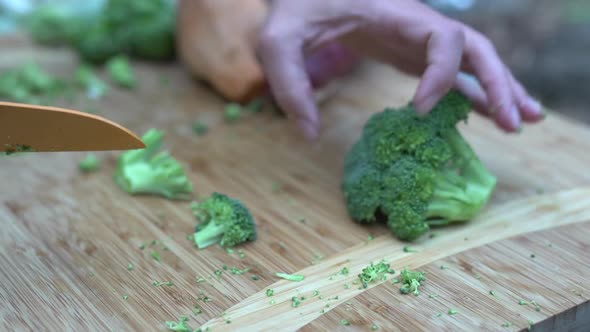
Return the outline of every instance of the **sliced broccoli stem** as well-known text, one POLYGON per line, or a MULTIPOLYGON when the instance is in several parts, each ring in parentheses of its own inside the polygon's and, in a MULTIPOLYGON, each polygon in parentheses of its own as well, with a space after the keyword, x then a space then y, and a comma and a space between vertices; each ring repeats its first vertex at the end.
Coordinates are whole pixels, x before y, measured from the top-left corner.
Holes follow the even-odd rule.
POLYGON ((457 129, 452 129, 447 133, 447 138, 450 143, 454 153, 458 156, 460 161, 458 165, 451 165, 449 170, 438 174, 433 195, 428 206, 426 214, 427 218, 435 218, 428 224, 433 225, 443 225, 448 224, 450 219, 456 222, 466 221, 474 217, 489 200, 496 186, 496 177, 487 169, 461 135, 457 129))
POLYGON ((202 249, 220 242, 226 230, 226 228, 223 223, 217 223, 212 219, 206 226, 199 230, 194 234, 194 241, 198 248, 202 249))

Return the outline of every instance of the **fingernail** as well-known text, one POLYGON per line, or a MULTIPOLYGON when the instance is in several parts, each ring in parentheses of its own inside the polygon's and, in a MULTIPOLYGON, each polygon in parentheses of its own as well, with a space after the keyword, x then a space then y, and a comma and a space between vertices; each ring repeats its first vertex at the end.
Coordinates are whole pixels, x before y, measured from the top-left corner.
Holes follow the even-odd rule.
POLYGON ((513 105, 509 113, 509 119, 511 126, 517 130, 520 128, 521 128, 521 121, 518 108, 514 105, 513 105))
POLYGON ((539 114, 543 114, 544 112, 540 102, 532 98, 530 98, 529 103, 530 108, 536 113, 539 114))

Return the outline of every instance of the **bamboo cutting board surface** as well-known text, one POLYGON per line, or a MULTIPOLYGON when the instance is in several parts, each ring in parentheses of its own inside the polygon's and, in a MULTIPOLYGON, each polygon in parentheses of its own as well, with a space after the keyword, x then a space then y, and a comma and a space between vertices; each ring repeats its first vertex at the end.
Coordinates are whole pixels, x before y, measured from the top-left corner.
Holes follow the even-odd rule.
MULTIPOLYGON (((186 238, 196 225, 187 202, 170 201, 156 197, 130 197, 113 184, 112 175, 118 153, 99 153, 104 165, 99 173, 81 174, 76 167, 84 153, 27 154, 0 158, 2 185, 0 193, 0 282, 0 297, 5 304, 0 309, 1 330, 89 330, 98 331, 165 330, 163 322, 187 315, 190 327, 211 326, 213 330, 304 330, 370 330, 373 323, 385 331, 481 329, 495 331, 524 329, 532 319, 537 330, 571 327, 589 318, 590 262, 587 254, 590 223, 589 129, 552 114, 543 124, 526 128, 521 135, 506 135, 475 115, 462 130, 500 181, 493 201, 480 218, 464 226, 435 231, 438 236, 414 245, 420 252, 408 254, 383 226, 364 227, 351 222, 346 213, 340 188, 344 153, 357 138, 367 117, 384 107, 404 104, 411 96, 417 82, 382 66, 368 65, 339 85, 335 93, 322 100, 323 133, 319 142, 310 145, 299 138, 285 119, 267 112, 227 125, 220 119, 224 102, 203 86, 190 80, 178 66, 143 64, 136 66, 141 83, 137 91, 112 91, 104 100, 91 104, 100 114, 140 134, 153 127, 167 131, 166 146, 187 167, 198 196, 205 196, 216 190, 241 199, 252 211, 258 222, 258 241, 242 247, 244 255, 230 254, 215 246, 199 252, 186 238), (421 297, 402 295, 390 281, 362 290, 344 287, 368 262, 387 257, 398 272, 405 264, 429 272, 421 297), (290 307, 290 297, 318 289, 324 299, 307 299, 297 308, 290 307), (291 273, 302 271, 308 276, 303 283, 280 281, 273 274, 279 271, 291 273), (199 138, 192 133, 191 123, 198 118, 211 123, 210 133, 199 138), (348 278, 328 280, 345 265, 351 269, 348 278), (518 305, 519 300, 535 300, 542 309, 518 305), (243 275, 230 274, 231 267, 252 269, 243 275), (275 289, 274 306, 264 293, 268 287, 275 289), (153 286, 153 282, 173 281, 173 285, 153 286), (191 314, 195 305, 204 311, 199 315, 191 314), (456 309, 459 314, 447 316, 448 309, 456 309), (339 325, 342 319, 350 321, 350 326, 339 325), (153 259, 152 252, 157 252, 162 260, 153 259), (222 269, 218 279, 213 272, 222 269), (367 242, 370 233, 377 237, 367 242)), ((41 50, 19 40, 0 42, 15 47, 0 54, 1 70, 33 56, 56 73, 71 73, 77 61, 65 50, 41 50)), ((86 107, 80 100, 61 106, 86 107)))

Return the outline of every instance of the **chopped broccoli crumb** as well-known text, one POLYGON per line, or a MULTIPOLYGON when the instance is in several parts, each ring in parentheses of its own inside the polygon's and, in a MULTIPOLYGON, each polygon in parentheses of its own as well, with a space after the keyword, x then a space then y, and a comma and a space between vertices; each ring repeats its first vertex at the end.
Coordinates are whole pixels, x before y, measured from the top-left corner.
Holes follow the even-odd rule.
POLYGON ((269 302, 271 305, 274 305, 276 302, 274 299, 269 302))
POLYGON ((231 271, 231 274, 236 275, 242 275, 246 273, 250 270, 250 268, 240 269, 239 269, 236 267, 232 267, 230 271, 231 271))
POLYGON ((252 274, 251 279, 255 281, 260 280, 260 277, 257 275, 253 275, 252 274))
POLYGON ((440 312, 436 314, 435 317, 441 317, 442 316, 442 312, 441 314, 440 312))
POLYGON ((134 265, 130 263, 127 265, 127 270, 132 271, 134 269, 134 265))
POLYGON ((507 323, 503 323, 502 326, 503 327, 511 327, 513 324, 510 322, 505 322, 507 323))
POLYGON ((383 280, 383 277, 386 277, 386 274, 391 274, 395 273, 393 269, 391 269, 389 264, 383 260, 376 264, 371 262, 368 266, 364 268, 358 276, 358 277, 362 284, 362 288, 367 288, 369 283, 379 280, 383 280))
POLYGON ((201 136, 205 135, 208 131, 209 130, 209 126, 205 123, 201 121, 197 121, 193 123, 192 127, 193 131, 196 135, 201 136))
POLYGON ((371 241, 374 240, 375 237, 373 236, 375 235, 369 234, 367 240, 367 241, 371 241))
POLYGON ((240 259, 245 259, 246 257, 245 252, 241 249, 238 250, 238 255, 240 259))
POLYGON ((92 153, 88 153, 85 158, 79 162, 79 167, 80 171, 87 173, 96 171, 100 169, 100 161, 96 156, 96 155, 92 153))
POLYGON ((299 306, 301 303, 302 299, 295 296, 291 298, 292 302, 291 306, 295 308, 299 306))
POLYGON ((128 298, 128 295, 124 295, 121 297, 125 300, 129 299, 128 298))
POLYGON ((165 324, 168 329, 172 331, 183 332, 192 332, 192 329, 187 325, 188 317, 180 317, 180 318, 179 322, 169 321, 168 320, 165 324))
POLYGON ((231 123, 237 121, 242 118, 242 106, 236 103, 230 103, 225 106, 224 113, 224 117, 226 121, 231 123))
POLYGON ((161 258, 160 253, 156 251, 152 251, 150 254, 152 258, 154 258, 156 261, 161 262, 161 258))
MULTIPOLYGON (((247 207, 237 200, 226 195, 214 192, 211 196, 200 203, 193 203, 192 207, 194 215, 200 222, 194 235, 194 242, 198 248, 203 249, 207 247, 218 243, 223 247, 233 247, 248 241, 254 241, 256 238, 256 227, 254 219, 247 207)), ((241 258, 243 252, 239 252, 241 258)))
POLYGON ((299 282, 304 280, 306 276, 294 274, 290 274, 279 272, 278 271, 275 275, 280 278, 286 279, 286 280, 299 282))
POLYGON ((319 295, 319 291, 317 290, 314 291, 312 296, 314 297, 319 295))
POLYGON ((196 307, 193 307, 193 311, 192 309, 194 315, 200 315, 202 313, 202 309, 198 307, 194 306, 196 307))
POLYGON ((422 282, 426 280, 426 278, 423 272, 413 271, 408 270, 406 266, 400 273, 402 285, 400 289, 401 293, 406 294, 412 292, 415 296, 420 295, 419 288, 422 284, 422 282))
POLYGON ((174 285, 172 281, 168 281, 164 282, 153 281, 152 285, 160 287, 158 286, 172 286, 174 285))
POLYGON ((345 267, 341 269, 339 273, 341 274, 339 275, 343 275, 345 276, 349 274, 349 269, 346 267, 345 267))
POLYGON ((261 112, 264 107, 264 99, 262 98, 256 98, 252 100, 245 106, 245 108, 246 110, 253 113, 257 113, 261 112))
POLYGON ((535 258, 536 257, 535 254, 531 254, 530 256, 531 258, 535 258))
POLYGON ((274 294, 274 289, 267 289, 266 292, 266 296, 269 297, 273 296, 274 294))
POLYGON ((536 311, 540 311, 541 309, 541 308, 535 300, 531 301, 519 300, 518 304, 521 305, 529 305, 529 304, 533 305, 536 311))
POLYGON ((490 290, 489 293, 490 295, 495 296, 496 296, 496 294, 494 290, 490 290))
POLYGON ((214 273, 218 278, 222 275, 222 271, 218 269, 214 271, 214 273))
POLYGON ((106 64, 106 68, 112 80, 120 86, 126 88, 134 88, 137 83, 135 76, 135 74, 127 56, 123 55, 117 55, 108 60, 106 64))
POLYGON ((528 325, 527 330, 530 331, 531 331, 534 323, 534 321, 530 320, 528 320, 528 325))
POLYGON ((403 249, 404 252, 408 253, 412 252, 416 252, 418 251, 413 248, 409 246, 404 246, 403 249))
POLYGON ((197 283, 201 283, 206 282, 206 279, 202 277, 198 277, 197 279, 197 283))
POLYGON ((348 320, 344 319, 340 320, 340 325, 346 326, 350 326, 351 324, 348 320))
POLYGON ((429 298, 435 298, 439 296, 435 294, 429 294, 429 298))
POLYGON ((444 265, 441 265, 440 268, 441 270, 448 269, 448 266, 444 265))
POLYGON ((371 331, 372 329, 374 331, 379 329, 379 327, 375 324, 374 323, 371 327, 371 331))
POLYGON ((450 309, 448 312, 449 315, 454 315, 458 313, 458 311, 454 309, 450 309))
POLYGON ((185 173, 183 166, 166 151, 159 152, 163 144, 164 133, 155 129, 151 129, 144 134, 142 138, 146 146, 144 149, 133 150, 125 152, 119 157, 117 169, 114 178, 115 182, 125 191, 131 194, 150 194, 159 195, 171 199, 178 199, 185 198, 193 192, 192 185, 185 173))

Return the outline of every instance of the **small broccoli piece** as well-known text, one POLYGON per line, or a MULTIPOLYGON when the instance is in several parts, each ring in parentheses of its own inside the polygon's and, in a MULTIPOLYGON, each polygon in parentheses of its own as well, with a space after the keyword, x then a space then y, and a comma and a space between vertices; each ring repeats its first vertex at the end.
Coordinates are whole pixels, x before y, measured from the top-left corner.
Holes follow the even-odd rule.
POLYGON ((209 130, 209 126, 205 123, 201 121, 197 121, 193 123, 192 127, 193 131, 196 135, 201 136, 205 135, 208 131, 209 130))
POLYGON ((131 194, 148 194, 159 195, 171 199, 178 199, 187 198, 193 191, 192 185, 185 173, 184 167, 166 151, 159 151, 163 144, 164 132, 155 129, 151 129, 146 132, 142 138, 147 148, 128 151, 124 153, 119 157, 116 171, 114 177, 115 182, 125 191, 131 194))
POLYGON ((63 92, 65 86, 63 81, 55 77, 43 70, 40 66, 33 62, 30 62, 16 68, 3 72, 0 76, 0 98, 5 98, 11 101, 16 102, 35 104, 43 104, 46 99, 54 97, 63 92))
POLYGON ((369 283, 380 280, 386 280, 386 274, 392 274, 396 272, 392 269, 391 269, 389 264, 384 261, 380 261, 380 262, 376 264, 372 263, 363 269, 358 276, 363 288, 367 288, 369 283))
POLYGON ((180 317, 179 321, 177 322, 171 321, 167 321, 165 324, 168 329, 172 331, 183 332, 192 332, 193 330, 187 325, 188 317, 180 317))
POLYGON ((400 273, 402 285, 400 289, 401 293, 406 294, 412 292, 415 296, 419 295, 419 288, 422 284, 422 282, 426 280, 425 273, 416 271, 411 271, 405 267, 400 273))
POLYGON ((86 90, 87 97, 91 99, 96 99, 101 97, 105 95, 108 89, 108 87, 106 83, 96 75, 92 67, 88 65, 81 65, 76 71, 75 75, 75 79, 76 83, 86 90))
POLYGON ((241 118, 243 114, 242 108, 240 104, 234 103, 230 103, 225 106, 224 113, 224 117, 227 122, 235 122, 241 118))
POLYGON ((291 281, 300 282, 304 280, 305 278, 305 276, 296 274, 290 274, 278 272, 275 275, 280 278, 282 278, 291 281))
POLYGON ((356 221, 362 223, 374 223, 380 215, 387 219, 388 228, 401 240, 412 241, 429 231, 431 226, 441 226, 458 222, 465 222, 475 217, 488 202, 496 186, 496 178, 483 164, 455 126, 460 122, 467 119, 471 106, 467 98, 458 92, 452 90, 440 101, 428 115, 420 117, 411 103, 397 109, 389 108, 371 117, 364 126, 362 137, 353 146, 347 154, 344 169, 343 190, 349 214, 356 221))
POLYGON ((458 311, 454 309, 450 309, 448 312, 449 315, 454 315, 458 313, 458 311))
POLYGON ((127 56, 123 55, 118 55, 113 57, 107 61, 106 66, 108 72, 113 81, 122 87, 131 89, 135 87, 137 83, 135 76, 135 74, 127 56))
POLYGON ((197 247, 202 249, 212 245, 218 243, 223 247, 233 247, 248 241, 253 241, 257 238, 255 221, 249 210, 239 201, 220 193, 215 192, 210 197, 199 203, 193 203, 192 207, 194 215, 200 222, 194 235, 194 241, 197 247))
POLYGON ((267 297, 270 297, 274 295, 274 289, 267 289, 266 292, 267 297))
POLYGON ((80 171, 81 171, 85 173, 93 172, 99 170, 100 166, 100 160, 94 154, 90 153, 86 155, 86 156, 81 162, 80 160, 79 167, 80 171))
POLYGON ((25 17, 24 22, 25 26, 27 27, 32 38, 37 43, 45 45, 59 45, 71 42, 76 39, 80 31, 83 21, 76 16, 73 12, 68 10, 66 6, 60 6, 53 4, 45 4, 38 7, 25 17))

